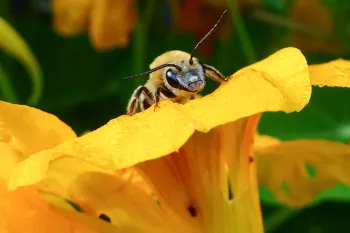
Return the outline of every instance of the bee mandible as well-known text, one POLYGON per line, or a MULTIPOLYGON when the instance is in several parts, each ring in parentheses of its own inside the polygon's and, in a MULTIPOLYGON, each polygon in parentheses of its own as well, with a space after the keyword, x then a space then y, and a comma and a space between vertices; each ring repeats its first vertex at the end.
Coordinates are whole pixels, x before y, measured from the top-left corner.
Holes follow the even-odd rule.
POLYGON ((191 54, 177 50, 166 52, 156 58, 150 65, 150 70, 143 73, 123 78, 127 79, 135 78, 149 74, 149 78, 145 85, 139 86, 133 93, 127 105, 127 114, 134 115, 137 111, 139 105, 142 112, 154 104, 157 109, 159 101, 166 99, 179 103, 184 103, 191 99, 195 98, 197 93, 203 90, 205 83, 205 77, 211 78, 213 80, 220 83, 227 81, 224 76, 215 68, 209 65, 201 63, 198 59, 194 57, 194 53, 199 45, 211 34, 218 25, 227 10, 225 10, 211 30, 200 40, 194 48, 191 54))

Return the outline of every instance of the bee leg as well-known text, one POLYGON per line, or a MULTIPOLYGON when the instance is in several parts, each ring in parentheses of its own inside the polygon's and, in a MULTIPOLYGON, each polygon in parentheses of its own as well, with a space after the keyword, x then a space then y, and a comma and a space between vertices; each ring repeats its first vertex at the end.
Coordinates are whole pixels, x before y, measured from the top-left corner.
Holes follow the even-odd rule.
POLYGON ((190 97, 191 100, 202 97, 200 94, 195 94, 190 97))
POLYGON ((140 96, 143 91, 144 91, 145 87, 143 86, 139 86, 134 92, 130 100, 129 101, 127 108, 127 114, 129 115, 133 115, 137 112, 137 108, 140 102, 140 96))
POLYGON ((142 92, 144 98, 140 104, 141 111, 143 111, 147 109, 154 104, 155 101, 154 98, 153 94, 150 92, 148 88, 144 87, 143 91, 142 92))
POLYGON ((159 108, 159 104, 160 98, 161 89, 162 88, 158 87, 155 94, 155 102, 156 102, 154 107, 154 111, 159 108))
POLYGON ((220 83, 228 81, 222 73, 215 68, 206 64, 202 64, 202 66, 204 70, 205 76, 212 79, 213 80, 220 83))

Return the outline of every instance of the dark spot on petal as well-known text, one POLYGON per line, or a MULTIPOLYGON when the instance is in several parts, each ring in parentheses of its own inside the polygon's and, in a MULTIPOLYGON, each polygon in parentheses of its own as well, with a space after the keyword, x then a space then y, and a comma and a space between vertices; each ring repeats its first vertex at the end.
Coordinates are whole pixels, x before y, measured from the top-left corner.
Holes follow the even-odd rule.
POLYGON ((107 222, 111 222, 111 220, 106 214, 102 213, 103 214, 100 214, 99 218, 107 222))
POLYGON ((233 195, 231 187, 229 185, 229 189, 228 198, 229 200, 233 200, 233 195))
POLYGON ((190 205, 189 207, 188 205, 188 210, 190 214, 192 217, 196 217, 197 215, 197 207, 194 205, 190 205))
POLYGON ((233 200, 233 193, 232 188, 230 183, 230 179, 232 178, 228 177, 228 184, 227 182, 228 188, 228 198, 229 200, 233 200))
POLYGON ((76 203, 69 200, 66 200, 66 202, 72 206, 75 210, 79 212, 83 212, 82 208, 76 203))
POLYGON ((249 163, 250 163, 254 162, 254 158, 251 156, 249 156, 249 163))

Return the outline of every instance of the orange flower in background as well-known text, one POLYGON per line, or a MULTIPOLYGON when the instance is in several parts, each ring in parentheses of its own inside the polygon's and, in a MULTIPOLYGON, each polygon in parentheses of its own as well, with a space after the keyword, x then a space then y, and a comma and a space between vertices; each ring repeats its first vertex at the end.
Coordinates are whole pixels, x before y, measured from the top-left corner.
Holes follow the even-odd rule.
MULTIPOLYGON (((188 0, 182 1, 176 0, 172 0, 171 4, 174 21, 177 27, 184 31, 195 35, 195 41, 200 41, 208 32, 218 20, 218 16, 222 14, 223 11, 229 9, 227 0, 188 0)), ((219 28, 217 28, 218 32, 206 39, 206 42, 201 45, 198 49, 203 55, 209 56, 213 51, 213 43, 217 37, 223 40, 228 39, 235 30, 231 16, 227 15, 222 21, 219 28)), ((257 0, 237 0, 237 8, 240 10, 251 7, 256 6, 258 2, 257 0)), ((236 2, 231 1, 235 4, 236 2)))
POLYGON ((53 16, 53 21, 55 30, 62 35, 73 36, 87 31, 89 32, 91 41, 94 47, 99 50, 110 49, 117 47, 125 47, 129 41, 129 35, 135 23, 136 15, 134 8, 134 0, 101 0, 97 1, 89 0, 74 0, 70 1, 52 0, 53 16))
MULTIPOLYGON (((330 11, 321 1, 315 0, 306 1, 298 0, 293 3, 288 19, 262 9, 264 9, 264 5, 262 1, 254 0, 239 0, 230 2, 225 0, 216 1, 212 0, 188 0, 184 1, 172 0, 170 9, 173 21, 176 26, 183 31, 191 33, 195 35, 195 40, 198 41, 209 31, 216 22, 218 17, 224 10, 229 8, 228 3, 237 4, 237 9, 241 12, 248 10, 247 12, 255 12, 258 19, 267 21, 268 23, 289 28, 287 35, 287 45, 294 46, 300 48, 303 52, 326 51, 342 52, 345 49, 337 43, 335 36, 335 25, 330 11), (272 20, 276 22, 269 22, 272 20)), ((92 44, 96 49, 101 50, 110 49, 118 47, 124 47, 128 44, 130 34, 136 22, 135 0, 102 0, 98 1, 88 0, 74 0, 70 1, 52 0, 53 18, 54 29, 61 35, 70 36, 78 35, 87 31, 89 33, 92 44)), ((213 42, 217 36, 224 39, 229 37, 234 31, 234 26, 232 20, 227 17, 222 22, 217 34, 208 38, 206 42, 198 49, 204 54, 211 55, 213 42)))
POLYGON ((305 35, 291 31, 289 33, 290 44, 299 48, 304 52, 330 51, 341 52, 344 50, 337 42, 334 36, 336 34, 335 27, 335 23, 331 12, 322 1, 316 0, 310 0, 306 1, 300 0, 296 0, 293 5, 290 16, 294 22, 299 24, 307 29, 317 34, 313 35, 315 36, 305 35))

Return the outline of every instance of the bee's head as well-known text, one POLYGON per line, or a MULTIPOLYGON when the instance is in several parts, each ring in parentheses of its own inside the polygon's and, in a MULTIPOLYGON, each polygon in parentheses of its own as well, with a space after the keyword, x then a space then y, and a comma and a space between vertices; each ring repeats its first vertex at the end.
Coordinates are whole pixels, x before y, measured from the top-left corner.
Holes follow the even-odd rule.
POLYGON ((223 76, 220 72, 213 67, 208 65, 202 64, 194 57, 194 53, 199 45, 211 34, 218 25, 221 19, 227 11, 226 9, 222 14, 217 22, 213 27, 196 45, 193 50, 191 54, 185 52, 179 51, 170 51, 163 54, 157 57, 150 66, 150 70, 143 73, 127 77, 126 79, 139 77, 145 75, 149 74, 153 78, 160 81, 170 89, 176 90, 180 90, 188 92, 195 93, 202 90, 205 85, 205 81, 204 76, 209 77, 217 81, 222 82, 223 76))
POLYGON ((181 90, 194 93, 201 91, 205 85, 205 72, 201 63, 195 58, 192 59, 192 62, 190 62, 190 54, 180 51, 170 51, 161 55, 154 60, 150 67, 151 69, 165 63, 174 65, 171 67, 167 67, 151 74, 153 77, 158 76, 162 79, 164 84, 170 89, 181 90))

